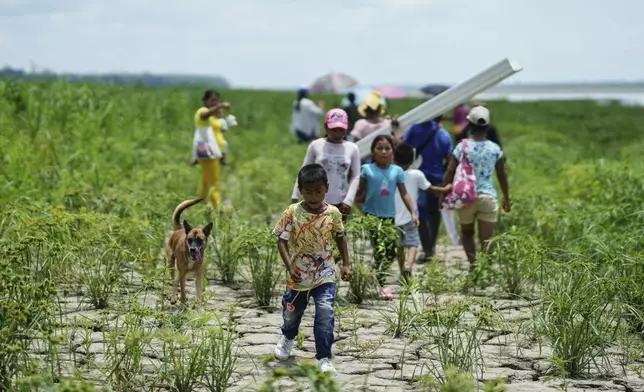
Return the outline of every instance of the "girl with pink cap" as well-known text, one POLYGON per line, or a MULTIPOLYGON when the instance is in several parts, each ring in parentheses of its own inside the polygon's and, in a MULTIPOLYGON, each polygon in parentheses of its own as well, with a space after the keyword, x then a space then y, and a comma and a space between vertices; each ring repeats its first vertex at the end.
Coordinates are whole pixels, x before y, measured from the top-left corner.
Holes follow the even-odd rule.
MULTIPOLYGON (((345 140, 345 136, 348 128, 348 115, 343 109, 335 108, 326 112, 325 122, 326 137, 314 140, 309 144, 302 166, 314 163, 322 165, 327 173, 329 184, 329 190, 324 201, 335 206, 346 216, 350 211, 359 185, 360 161, 359 149, 355 143, 345 140)), ((292 195, 292 202, 296 203, 301 196, 296 180, 292 195)))

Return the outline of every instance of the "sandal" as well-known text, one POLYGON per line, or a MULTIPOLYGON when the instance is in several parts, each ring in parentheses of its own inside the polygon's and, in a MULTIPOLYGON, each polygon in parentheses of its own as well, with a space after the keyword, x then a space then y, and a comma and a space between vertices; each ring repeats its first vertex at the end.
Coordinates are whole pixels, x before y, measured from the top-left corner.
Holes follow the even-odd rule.
POLYGON ((387 287, 383 287, 380 292, 380 295, 381 299, 388 300, 389 300, 393 299, 393 295, 392 288, 388 286, 387 287))

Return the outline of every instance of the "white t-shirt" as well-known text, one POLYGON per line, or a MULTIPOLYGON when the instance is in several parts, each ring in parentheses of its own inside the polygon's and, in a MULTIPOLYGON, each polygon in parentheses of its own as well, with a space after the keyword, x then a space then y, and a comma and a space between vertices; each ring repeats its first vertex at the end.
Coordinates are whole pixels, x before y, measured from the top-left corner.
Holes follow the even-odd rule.
MULTIPOLYGON (((329 184, 329 190, 325 199, 327 203, 336 205, 342 203, 352 206, 359 185, 360 165, 360 158, 358 146, 354 142, 345 141, 342 143, 332 143, 327 141, 325 137, 313 141, 309 144, 305 158, 302 166, 309 164, 316 163, 322 165, 327 173, 329 184), (348 178, 350 170, 351 174, 351 179, 348 178)), ((299 199, 301 195, 296 181, 292 195, 292 199, 299 199)))
POLYGON ((321 117, 324 113, 323 109, 319 108, 313 101, 307 98, 302 98, 300 101, 300 111, 296 110, 297 101, 294 101, 292 105, 292 116, 291 131, 293 134, 297 130, 309 136, 316 136, 320 135, 321 127, 321 123, 320 121, 321 117))
MULTIPOLYGON (((409 169, 405 171, 406 177, 405 186, 410 197, 415 211, 417 211, 418 205, 417 207, 419 192, 419 190, 426 191, 431 185, 422 172, 416 169, 409 169)), ((395 201, 396 209, 395 226, 401 226, 412 220, 411 215, 406 207, 398 189, 396 187, 396 196, 395 201)))

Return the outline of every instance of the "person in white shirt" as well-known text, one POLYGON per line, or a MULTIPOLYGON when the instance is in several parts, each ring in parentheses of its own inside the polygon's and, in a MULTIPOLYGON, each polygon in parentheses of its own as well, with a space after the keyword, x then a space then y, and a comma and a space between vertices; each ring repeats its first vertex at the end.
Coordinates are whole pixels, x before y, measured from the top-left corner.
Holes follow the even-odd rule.
POLYGON ((296 135, 300 144, 307 143, 320 137, 320 118, 323 112, 324 101, 319 101, 317 105, 308 98, 308 90, 304 88, 298 89, 298 98, 293 102, 292 121, 290 129, 292 133, 296 135))
MULTIPOLYGON (((345 136, 348 128, 348 115, 344 110, 336 108, 328 111, 325 118, 326 138, 317 139, 310 143, 302 166, 313 163, 317 163, 323 166, 327 174, 329 183, 329 189, 324 201, 335 206, 342 212, 345 218, 349 213, 358 189, 360 170, 360 158, 358 146, 352 142, 345 140, 345 136)), ((296 203, 301 195, 296 181, 292 195, 292 202, 296 203)))
MULTIPOLYGON (((416 169, 408 169, 415 160, 413 147, 409 144, 405 143, 401 143, 396 148, 394 156, 395 164, 399 166, 404 170, 407 179, 406 186, 408 192, 412 200, 414 208, 417 212, 419 191, 426 191, 441 194, 449 193, 452 187, 451 184, 444 187, 431 185, 422 172, 416 169)), ((395 198, 396 210, 395 223, 401 235, 403 244, 407 249, 406 254, 406 258, 399 257, 400 270, 404 278, 411 276, 414 267, 419 244, 419 235, 417 226, 413 223, 412 218, 397 189, 395 198)))

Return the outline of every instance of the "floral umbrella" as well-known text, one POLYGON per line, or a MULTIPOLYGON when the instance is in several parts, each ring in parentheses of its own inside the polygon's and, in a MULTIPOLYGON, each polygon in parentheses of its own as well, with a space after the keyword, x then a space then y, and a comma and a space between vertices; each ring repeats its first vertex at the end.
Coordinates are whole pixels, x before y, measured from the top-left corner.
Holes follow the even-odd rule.
POLYGON ((378 91, 385 97, 389 99, 398 99, 407 97, 407 93, 400 88, 392 85, 386 85, 384 86, 374 86, 374 90, 378 91))
MULTIPOLYGON (((344 107, 349 105, 349 101, 346 96, 349 92, 353 92, 356 98, 355 102, 358 107, 364 99, 371 91, 375 90, 375 88, 368 86, 359 86, 352 88, 346 89, 340 92, 345 94, 340 104, 344 107)), ((383 105, 386 109, 387 105, 387 102, 385 97, 383 93, 382 100, 383 105)))
POLYGON ((358 82, 353 78, 343 73, 330 73, 320 77, 315 80, 310 88, 310 92, 326 92, 337 93, 358 85, 358 82))

